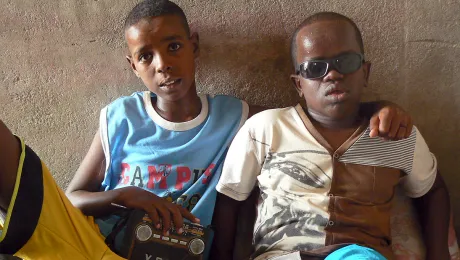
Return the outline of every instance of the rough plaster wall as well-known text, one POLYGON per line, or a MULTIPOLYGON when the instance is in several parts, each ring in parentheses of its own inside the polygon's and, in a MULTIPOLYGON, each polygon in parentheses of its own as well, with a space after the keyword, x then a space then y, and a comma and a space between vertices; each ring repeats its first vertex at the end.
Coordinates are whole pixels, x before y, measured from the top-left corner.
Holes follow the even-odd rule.
MULTIPOLYGON (((288 79, 291 69, 287 40, 295 27, 307 16, 317 11, 337 11, 349 16, 357 22, 363 32, 368 60, 373 61, 371 85, 366 94, 366 99, 388 99, 401 104, 411 112, 431 148, 439 159, 440 168, 448 184, 458 223, 460 227, 460 191, 455 187, 460 187, 459 168, 460 140, 457 134, 460 129, 460 90, 459 85, 460 73, 460 4, 458 0, 423 0, 413 1, 390 0, 372 1, 366 0, 326 1, 266 0, 179 0, 178 4, 184 8, 194 29, 201 34, 201 54, 197 76, 200 91, 214 94, 221 93, 235 95, 254 104, 273 106, 284 106, 295 104, 298 99, 288 79)), ((136 1, 108 0, 34 0, 0 0, 1 7, 0 14, 0 41, 2 62, 0 66, 0 117, 19 135, 42 156, 52 170, 57 181, 62 187, 66 187, 90 145, 98 124, 98 113, 103 106, 118 97, 144 88, 131 72, 124 57, 125 47, 122 36, 122 22, 126 14, 136 1)))

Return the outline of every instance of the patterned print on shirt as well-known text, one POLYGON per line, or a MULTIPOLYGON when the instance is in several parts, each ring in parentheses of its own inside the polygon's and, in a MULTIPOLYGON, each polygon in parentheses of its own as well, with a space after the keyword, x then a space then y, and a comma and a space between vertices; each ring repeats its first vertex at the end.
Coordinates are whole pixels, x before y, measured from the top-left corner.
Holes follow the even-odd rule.
POLYGON ((259 214, 255 225, 254 240, 256 247, 256 256, 266 251, 278 246, 289 240, 289 246, 291 250, 298 250, 307 251, 324 246, 325 238, 324 228, 327 224, 329 215, 325 212, 317 209, 311 205, 311 201, 318 201, 318 204, 328 204, 323 198, 331 182, 331 177, 316 163, 318 156, 324 159, 325 155, 329 161, 330 156, 328 152, 315 150, 299 150, 279 153, 270 152, 266 157, 262 169, 262 174, 269 185, 260 184, 261 194, 261 202, 258 207, 259 214))

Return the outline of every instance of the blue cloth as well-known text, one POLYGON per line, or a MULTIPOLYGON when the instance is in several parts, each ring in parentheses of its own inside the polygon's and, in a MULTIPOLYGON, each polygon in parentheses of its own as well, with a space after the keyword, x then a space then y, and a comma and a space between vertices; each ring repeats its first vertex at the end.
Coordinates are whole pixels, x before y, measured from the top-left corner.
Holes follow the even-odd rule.
POLYGON ((339 249, 335 251, 325 258, 325 260, 386 260, 386 258, 378 252, 376 250, 366 247, 354 244, 339 249))
MULTIPOLYGON (((183 123, 175 123, 164 120, 157 114, 153 107, 156 97, 152 92, 135 92, 131 96, 119 98, 102 110, 100 127, 107 167, 104 179, 102 183, 102 190, 111 190, 129 186, 137 186, 169 200, 186 208, 200 220, 202 225, 206 226, 211 224, 217 192, 215 188, 220 176, 227 149, 242 123, 247 117, 247 104, 235 98, 227 96, 200 96, 202 103, 202 110, 199 116, 191 121, 183 123)), ((113 216, 97 220, 102 234, 106 236, 110 233, 118 217, 113 216)))

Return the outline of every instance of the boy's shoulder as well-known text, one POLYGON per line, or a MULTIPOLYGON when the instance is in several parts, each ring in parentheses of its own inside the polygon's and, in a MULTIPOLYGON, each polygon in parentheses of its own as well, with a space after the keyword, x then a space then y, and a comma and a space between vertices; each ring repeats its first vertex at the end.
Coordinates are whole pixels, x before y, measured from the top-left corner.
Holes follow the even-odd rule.
POLYGON ((202 95, 206 95, 211 102, 217 104, 234 103, 238 103, 244 102, 244 101, 235 97, 226 95, 221 95, 203 94, 199 94, 202 95))
MULTIPOLYGON (((102 113, 110 117, 119 117, 123 118, 126 116, 147 116, 149 108, 148 107, 151 102, 151 98, 156 95, 148 91, 139 91, 133 93, 129 96, 123 96, 116 99, 103 108, 102 113)), ((248 106, 246 102, 235 97, 224 95, 220 95, 198 94, 202 101, 206 106, 206 112, 215 117, 229 118, 230 117, 244 117, 243 121, 246 120, 248 111, 248 106)))
POLYGON ((268 127, 273 127, 276 125, 294 121, 297 114, 296 107, 291 106, 289 107, 273 109, 269 109, 258 113, 249 118, 246 122, 247 127, 254 130, 261 129, 265 129, 268 127))
MULTIPOLYGON (((144 103, 145 99, 153 95, 148 91, 137 91, 128 96, 122 96, 116 99, 106 106, 109 107, 116 107, 130 105, 136 105, 144 103)), ((208 97, 208 99, 213 105, 222 106, 230 104, 238 104, 245 103, 244 101, 232 96, 224 95, 217 95, 199 94, 200 96, 204 96, 208 97)))
POLYGON ((232 96, 222 95, 212 95, 208 94, 206 96, 209 103, 210 114, 211 116, 228 117, 241 117, 242 123, 247 119, 249 111, 249 107, 247 103, 242 100, 232 96))
POLYGON ((143 103, 146 93, 147 95, 146 91, 137 91, 128 96, 123 96, 119 97, 107 105, 108 108, 118 107, 123 106, 136 104, 143 103))

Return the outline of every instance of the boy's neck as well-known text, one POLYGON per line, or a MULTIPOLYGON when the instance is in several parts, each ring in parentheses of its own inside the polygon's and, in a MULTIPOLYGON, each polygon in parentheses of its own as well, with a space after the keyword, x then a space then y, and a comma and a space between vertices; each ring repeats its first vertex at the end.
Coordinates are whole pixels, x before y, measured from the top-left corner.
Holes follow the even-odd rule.
POLYGON ((156 98, 156 100, 152 100, 152 104, 156 112, 163 118, 168 121, 177 123, 190 121, 197 117, 200 113, 202 108, 202 104, 200 99, 196 92, 191 89, 187 95, 183 98, 177 101, 172 102, 166 101, 162 99, 156 98))
POLYGON ((341 119, 336 119, 326 116, 320 114, 310 109, 307 109, 307 114, 312 121, 313 124, 322 128, 333 130, 337 130, 344 129, 354 128, 360 124, 360 119, 359 115, 357 111, 349 116, 341 119))
POLYGON ((349 117, 339 120, 324 116, 308 109, 307 114, 315 128, 328 144, 332 151, 336 151, 343 143, 349 139, 351 135, 355 132, 357 128, 361 125, 362 121, 358 115, 358 113, 349 117))

